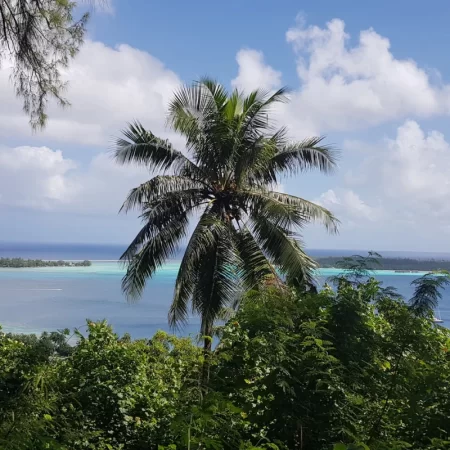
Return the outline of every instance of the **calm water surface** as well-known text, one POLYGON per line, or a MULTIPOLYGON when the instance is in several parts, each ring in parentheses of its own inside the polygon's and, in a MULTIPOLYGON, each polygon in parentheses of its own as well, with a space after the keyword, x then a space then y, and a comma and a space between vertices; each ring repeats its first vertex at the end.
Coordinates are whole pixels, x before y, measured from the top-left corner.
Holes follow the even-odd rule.
MULTIPOLYGON (((10 331, 39 332, 46 330, 81 327, 86 323, 86 319, 95 320, 107 319, 119 334, 127 332, 135 338, 151 336, 158 329, 168 330, 167 316, 179 263, 174 261, 165 265, 148 284, 147 288, 141 300, 133 304, 128 304, 122 294, 120 285, 124 270, 116 261, 94 261, 91 267, 74 267, 19 269, 0 269, 0 323, 4 329, 10 331)), ((25 245, 13 248, 12 245, 0 244, 0 257, 20 256, 26 258, 57 259, 73 260, 78 259, 117 259, 121 252, 121 247, 81 246, 56 246, 34 247, 25 245)), ((408 298, 412 292, 410 284, 417 276, 416 274, 396 274, 395 272, 382 271, 375 276, 385 284, 396 287, 401 294, 408 298)), ((440 312, 445 325, 450 326, 450 290, 445 293, 440 305, 440 312)), ((185 335, 194 334, 198 331, 199 319, 192 316, 189 323, 181 333, 185 335)), ((332 269, 324 269, 319 273, 322 280, 337 272, 332 269)))

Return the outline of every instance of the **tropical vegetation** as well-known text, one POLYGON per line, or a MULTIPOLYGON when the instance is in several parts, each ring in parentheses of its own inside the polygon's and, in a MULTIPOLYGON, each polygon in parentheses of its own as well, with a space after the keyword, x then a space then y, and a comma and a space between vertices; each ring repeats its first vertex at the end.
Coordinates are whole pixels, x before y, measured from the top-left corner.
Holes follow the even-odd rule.
MULTIPOLYGON (((441 289, 450 282, 449 272, 430 273, 413 281, 414 294, 409 301, 371 276, 378 254, 321 262, 343 269, 319 290, 313 275, 317 264, 302 249, 301 228, 312 221, 321 221, 330 232, 336 232, 338 222, 330 211, 301 197, 281 192, 279 187, 286 176, 312 170, 330 173, 336 165, 336 154, 319 136, 291 143, 284 128, 276 128, 270 115, 275 104, 287 101, 285 88, 269 94, 258 90, 246 95, 236 90, 230 93, 215 81, 204 79, 177 91, 169 107, 168 126, 186 140, 186 150, 180 151, 136 122, 129 125, 115 145, 114 157, 119 164, 137 164, 148 168, 154 177, 129 192, 122 210, 138 209, 144 225, 121 258, 128 264, 122 286, 129 299, 137 299, 156 270, 188 239, 177 278, 168 320, 173 328, 186 322, 191 311, 200 315, 203 350, 193 338, 180 338, 161 331, 149 339, 133 340, 129 335, 117 336, 106 322, 87 321, 86 330, 49 332, 38 336, 0 332, 0 450, 265 450, 440 450, 450 448, 450 330, 435 323, 433 311, 441 297, 441 289), (196 223, 192 234, 189 227, 194 218, 196 223)), ((82 45, 87 15, 73 19, 76 3, 64 0, 0 0, 0 61, 8 58, 13 64, 12 79, 33 127, 45 126, 46 108, 49 97, 66 106, 60 70, 67 66, 82 45)), ((49 261, 0 258, 0 267, 90 266, 90 262, 49 261)), ((441 262, 429 264, 431 269, 443 269, 441 262)))
MULTIPOLYGON (((169 141, 157 137, 139 123, 130 124, 116 144, 115 159, 120 164, 139 164, 159 174, 130 191, 122 208, 125 212, 137 207, 144 225, 121 258, 129 264, 123 282, 123 290, 131 298, 140 297, 147 281, 165 261, 176 253, 180 243, 190 234, 189 221, 194 218, 198 219, 184 253, 176 281, 173 300, 169 315, 169 324, 176 326, 185 322, 190 309, 201 316, 201 334, 211 336, 214 324, 223 309, 235 301, 241 290, 253 289, 265 282, 281 282, 281 278, 300 285, 312 285, 315 263, 302 249, 299 232, 304 225, 312 221, 322 221, 331 232, 336 231, 337 221, 329 210, 302 198, 277 191, 276 188, 285 176, 316 169, 326 173, 332 171, 336 163, 336 153, 316 137, 297 142, 290 142, 285 128, 276 128, 270 114, 277 103, 287 101, 285 88, 270 94, 257 90, 246 96, 237 90, 228 93, 224 87, 209 78, 177 90, 169 107, 168 125, 186 139, 186 151, 175 150, 169 141)), ((210 346, 210 339, 205 339, 206 347, 210 346)))
POLYGON ((450 354, 450 330, 434 324, 427 302, 435 297, 448 276, 432 274, 417 282, 415 298, 409 303, 391 289, 353 269, 334 279, 335 289, 327 286, 317 293, 275 285, 246 293, 226 323, 217 329, 218 342, 210 357, 208 385, 201 381, 205 353, 188 338, 178 338, 159 331, 151 339, 134 341, 127 335, 118 337, 105 322, 88 322, 87 333, 46 333, 39 337, 0 333, 0 449, 5 450, 51 449, 66 450, 218 449, 389 450, 395 449, 434 450, 450 448, 450 354))
MULTIPOLYGON (((64 91, 68 84, 62 77, 62 70, 68 66, 81 47, 86 30, 86 25, 89 15, 86 11, 78 15, 77 7, 83 0, 78 1, 60 0, 0 0, 0 63, 8 63, 12 68, 11 77, 17 97, 23 98, 23 108, 30 118, 30 123, 33 128, 43 128, 47 119, 46 113, 49 100, 55 100, 60 106, 66 106, 70 103, 64 96, 64 91)), ((87 0, 83 2, 101 3, 104 0, 87 0)))
MULTIPOLYGON (((442 270, 450 270, 450 259, 441 259, 435 258, 431 259, 418 259, 407 257, 382 257, 377 264, 376 269, 381 270, 417 271, 422 272, 426 272, 442 270)), ((338 268, 345 262, 346 258, 355 259, 356 255, 350 257, 336 256, 324 256, 316 257, 315 259, 321 268, 338 268)))
POLYGON ((22 268, 45 267, 87 267, 92 265, 91 261, 87 260, 81 261, 65 261, 61 260, 55 261, 42 260, 24 259, 19 257, 15 258, 5 258, 1 257, 0 260, 0 268, 22 268))

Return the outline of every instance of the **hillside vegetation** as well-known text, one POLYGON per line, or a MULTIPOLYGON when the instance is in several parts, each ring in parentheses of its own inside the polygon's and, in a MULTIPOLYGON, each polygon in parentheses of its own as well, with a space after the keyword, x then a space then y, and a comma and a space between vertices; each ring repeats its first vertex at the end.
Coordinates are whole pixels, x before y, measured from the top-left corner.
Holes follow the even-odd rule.
MULTIPOLYGON (((188 338, 178 338, 159 331, 151 339, 134 341, 128 336, 118 337, 105 322, 95 323, 88 321, 87 334, 76 333, 77 345, 67 346, 69 331, 33 336, 0 334, 0 449, 5 450, 46 449, 82 450, 246 449, 381 450, 404 449, 425 450, 449 448, 450 391, 450 330, 433 324, 431 309, 421 310, 408 304, 391 290, 384 289, 376 280, 355 281, 351 277, 336 279, 337 290, 327 288, 316 294, 275 286, 245 294, 235 312, 228 311, 229 318, 225 325, 216 329, 218 344, 208 357, 208 382, 204 380, 205 352, 188 338)), ((413 306, 424 299, 418 295, 413 306)))

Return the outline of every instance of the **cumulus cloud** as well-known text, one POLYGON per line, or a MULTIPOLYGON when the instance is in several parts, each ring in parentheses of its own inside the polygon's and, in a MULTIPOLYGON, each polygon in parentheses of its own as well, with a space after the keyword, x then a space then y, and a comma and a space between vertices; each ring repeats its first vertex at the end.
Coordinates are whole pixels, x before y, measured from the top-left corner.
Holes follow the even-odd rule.
POLYGON ((345 32, 345 25, 342 20, 334 19, 323 28, 312 26, 305 27, 302 21, 287 31, 286 38, 292 45, 298 57, 297 70, 301 83, 300 89, 294 93, 289 113, 299 112, 299 122, 305 120, 318 130, 347 130, 374 125, 407 116, 428 117, 435 114, 447 113, 449 109, 449 86, 434 85, 426 71, 418 66, 415 61, 395 58, 390 49, 390 41, 377 33, 372 29, 361 31, 358 43, 352 47, 349 43, 350 36, 345 32))
POLYGON ((168 135, 165 129, 165 118, 167 104, 180 81, 177 75, 165 67, 163 63, 148 53, 123 44, 113 48, 109 47, 102 43, 87 40, 80 52, 64 74, 64 78, 69 82, 66 95, 71 102, 71 106, 63 110, 53 104, 49 105, 49 121, 45 130, 34 137, 31 133, 27 118, 21 110, 21 102, 15 98, 10 79, 10 71, 6 63, 0 71, 0 135, 7 136, 18 134, 33 139, 39 139, 48 142, 68 142, 72 144, 95 145, 104 146, 109 144, 112 136, 117 135, 127 122, 138 119, 156 133, 168 135))
POLYGON ((77 168, 77 164, 72 160, 64 158, 60 150, 54 151, 46 147, 35 147, 23 146, 12 149, 0 148, 0 204, 28 207, 42 209, 50 209, 58 204, 67 203, 71 200, 74 191, 68 178, 69 173, 77 168))
POLYGON ((73 180, 77 187, 77 194, 72 200, 71 210, 86 212, 93 214, 117 214, 126 196, 131 189, 152 177, 147 168, 129 165, 123 166, 117 164, 111 157, 110 153, 101 153, 94 158, 88 166, 87 170, 77 173, 73 180))
POLYGON ((354 224, 354 220, 363 221, 375 221, 380 219, 383 215, 382 208, 378 206, 377 207, 371 206, 366 203, 353 191, 349 189, 341 189, 336 192, 332 189, 330 189, 324 193, 315 201, 319 204, 332 211, 338 218, 342 218, 344 222, 354 224))
POLYGON ((61 150, 53 150, 47 147, 28 147, 4 148, 0 149, 0 205, 19 206, 42 210, 65 211, 93 214, 116 214, 129 190, 149 178, 149 174, 146 169, 132 166, 119 166, 111 158, 110 154, 102 153, 98 155, 85 167, 69 158, 65 158, 61 150))
MULTIPOLYGON (((329 208, 345 221, 350 220, 362 226, 365 221, 377 222, 379 229, 385 231, 396 225, 401 225, 406 232, 407 228, 416 233, 429 233, 450 232, 450 205, 448 201, 450 194, 450 145, 443 134, 435 130, 425 132, 416 121, 407 120, 397 130, 395 138, 387 138, 378 143, 376 152, 367 152, 361 164, 344 177, 346 186, 324 192, 317 201, 329 208), (360 197, 352 191, 356 186, 363 193, 360 197)), ((362 149, 373 149, 375 144, 359 142, 358 147, 362 149)))
MULTIPOLYGON (((450 88, 442 84, 433 84, 428 73, 411 60, 396 59, 390 49, 389 40, 371 29, 362 31, 357 44, 351 47, 343 20, 334 19, 324 27, 306 26, 301 21, 287 32, 286 37, 298 56, 296 63, 301 85, 291 93, 291 103, 282 107, 281 122, 289 126, 294 138, 321 134, 334 130, 349 130, 372 126, 391 120, 407 117, 426 117, 449 112, 450 88)), ((174 140, 176 145, 183 146, 183 141, 165 128, 166 106, 174 90, 181 82, 178 76, 152 55, 124 44, 111 48, 102 43, 87 40, 82 49, 63 76, 69 83, 66 95, 73 105, 63 111, 55 105, 50 105, 48 126, 44 132, 33 137, 28 125, 28 120, 21 110, 21 102, 16 99, 10 82, 8 65, 4 64, 0 72, 0 136, 8 137, 14 134, 48 144, 53 142, 79 144, 89 146, 107 146, 129 120, 139 119, 154 132, 174 140)), ((252 49, 241 49, 237 54, 238 74, 231 84, 246 91, 259 87, 270 91, 282 85, 282 74, 265 62, 263 52, 252 49)))
MULTIPOLYGON (((350 45, 350 36, 345 30, 345 22, 339 19, 333 19, 324 27, 306 26, 304 20, 298 20, 297 25, 287 30, 286 39, 292 46, 297 57, 297 71, 300 85, 292 91, 290 103, 276 110, 281 112, 280 121, 289 127, 295 138, 302 138, 309 135, 318 135, 332 131, 344 131, 368 128, 394 120, 403 120, 408 117, 427 118, 436 115, 448 114, 450 110, 450 86, 441 82, 439 73, 423 69, 413 60, 396 58, 390 49, 390 41, 372 29, 362 30, 356 44, 350 45)), ((234 86, 247 90, 257 88, 273 89, 281 85, 281 74, 266 63, 262 52, 250 49, 242 49, 237 53, 238 75, 232 82, 234 86)))
MULTIPOLYGON (((23 146, 12 148, 0 148, 0 205, 17 206, 38 210, 66 212, 103 216, 113 216, 117 214, 126 196, 131 189, 146 181, 154 175, 145 167, 133 165, 120 165, 116 163, 109 152, 103 152, 94 157, 87 165, 66 157, 62 151, 58 149, 54 150, 47 147, 39 147, 23 146)), ((284 184, 278 183, 271 187, 278 192, 284 192, 284 184)))
POLYGON ((242 49, 237 54, 236 59, 239 67, 238 76, 232 80, 232 85, 237 88, 246 92, 250 92, 255 89, 270 90, 279 88, 281 84, 281 72, 277 71, 265 63, 263 53, 252 49, 242 49))
POLYGON ((398 128, 396 138, 387 140, 388 159, 383 165, 383 173, 388 195, 395 197, 400 195, 423 199, 443 198, 450 193, 450 147, 443 134, 435 130, 425 133, 416 121, 409 120, 398 128))
POLYGON ((415 121, 408 121, 398 128, 396 138, 387 140, 387 157, 383 164, 380 160, 381 172, 380 177, 383 181, 384 194, 396 205, 395 209, 401 217, 409 218, 419 224, 427 223, 429 228, 435 226, 448 228, 450 220, 450 205, 448 201, 450 194, 450 145, 442 133, 434 130, 425 133, 415 121))
MULTIPOLYGON (((0 204, 79 213, 115 215, 129 189, 148 178, 149 174, 144 168, 116 166, 105 149, 129 120, 139 119, 155 133, 170 139, 180 148, 184 141, 165 130, 166 105, 181 79, 160 61, 149 54, 126 45, 112 48, 98 42, 88 41, 65 74, 69 84, 67 95, 73 105, 65 111, 50 105, 48 126, 44 132, 33 137, 19 100, 14 97, 7 67, 0 69, 0 134, 4 143, 18 138, 29 144, 39 142, 47 146, 0 147, 0 204), (70 158, 62 150, 66 145, 98 147, 86 162, 86 156, 70 158)), ((389 40, 371 29, 362 31, 356 44, 351 44, 343 21, 334 19, 324 27, 306 26, 300 23, 288 31, 286 37, 296 52, 299 86, 291 94, 291 103, 278 110, 281 122, 289 126, 292 137, 298 138, 339 130, 356 130, 407 118, 425 118, 449 112, 449 88, 413 61, 396 58, 391 51, 389 40)), ((361 142, 349 133, 341 148, 352 151, 342 154, 343 181, 320 195, 317 201, 333 211, 342 221, 344 227, 385 231, 395 222, 419 232, 424 230, 449 231, 450 215, 447 199, 450 193, 450 144, 438 131, 424 131, 414 120, 408 120, 398 128, 396 136, 374 143, 361 142), (349 169, 348 161, 363 158, 362 165, 349 169)), ((231 85, 247 91, 258 87, 273 91, 282 84, 282 74, 265 62, 263 53, 249 48, 237 53, 238 73, 231 85)))

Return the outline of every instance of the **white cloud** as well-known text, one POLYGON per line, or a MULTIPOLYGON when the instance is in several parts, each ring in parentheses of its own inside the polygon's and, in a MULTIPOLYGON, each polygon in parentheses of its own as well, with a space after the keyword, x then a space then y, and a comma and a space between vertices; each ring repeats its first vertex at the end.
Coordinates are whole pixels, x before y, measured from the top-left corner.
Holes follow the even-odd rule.
POLYGON ((46 129, 41 133, 32 136, 26 117, 21 110, 21 101, 15 98, 9 77, 10 73, 6 64, 0 71, 0 135, 9 136, 16 134, 32 139, 38 139, 47 142, 55 141, 76 144, 108 146, 112 136, 116 136, 126 123, 135 119, 140 120, 157 134, 166 135, 165 122, 167 104, 180 81, 177 75, 165 67, 163 63, 146 52, 138 50, 127 45, 120 45, 114 49, 100 43, 87 40, 63 77, 70 82, 66 94, 72 105, 63 110, 52 103, 49 108, 49 120, 46 129))
MULTIPOLYGON (((414 117, 424 118, 450 113, 450 86, 442 83, 439 73, 435 70, 426 71, 411 59, 397 59, 390 50, 390 40, 371 29, 361 31, 356 45, 350 45, 350 37, 345 31, 345 23, 339 19, 333 19, 323 28, 316 26, 305 26, 304 20, 298 20, 297 25, 286 32, 286 39, 292 46, 297 56, 297 71, 300 83, 290 94, 291 102, 276 109, 282 124, 289 127, 293 137, 300 138, 310 135, 319 135, 332 131, 364 129, 390 121, 414 117)), ((281 85, 281 73, 265 63, 263 53, 255 50, 243 49, 237 53, 238 76, 232 81, 233 85, 248 91, 257 87, 272 89, 281 85)))
POLYGON ((71 210, 75 210, 95 214, 117 214, 126 196, 130 190, 150 178, 151 176, 146 168, 131 165, 123 166, 119 165, 112 159, 110 154, 105 153, 101 153, 92 160, 87 170, 81 172, 76 174, 74 181, 77 187, 77 196, 72 200, 71 210))
MULTIPOLYGON (((344 177, 346 188, 329 190, 321 195, 318 201, 333 211, 345 223, 348 219, 363 228, 367 219, 377 224, 378 232, 389 233, 392 228, 402 227, 405 235, 416 236, 439 236, 440 232, 450 233, 450 205, 448 201, 450 197, 450 146, 443 134, 434 130, 425 133, 416 121, 408 120, 398 128, 395 138, 385 139, 378 144, 376 152, 362 154, 367 155, 359 166, 344 177), (356 186, 362 194, 361 198, 352 191, 356 186)), ((374 144, 361 142, 357 145, 363 149, 374 149, 374 144)))
POLYGON ((450 145, 443 134, 435 130, 424 132, 418 123, 412 120, 406 120, 397 130, 395 138, 387 138, 376 144, 355 141, 352 145, 358 146, 366 156, 361 164, 355 169, 347 173, 345 179, 348 186, 373 186, 373 189, 390 199, 402 199, 401 204, 420 203, 433 203, 436 199, 442 200, 450 194, 450 145))
POLYGON ((304 27, 303 21, 287 32, 286 37, 298 55, 297 70, 301 83, 300 89, 293 94, 292 101, 287 114, 296 118, 299 123, 306 121, 310 126, 321 132, 331 130, 347 130, 376 125, 384 122, 409 116, 428 117, 432 115, 447 113, 450 105, 449 86, 433 85, 426 71, 418 66, 413 60, 396 59, 390 50, 390 43, 388 39, 378 34, 372 29, 365 30, 360 33, 359 42, 354 46, 349 45, 349 36, 345 31, 345 25, 342 20, 334 19, 323 28, 315 26, 304 27))
POLYGON ((109 154, 102 153, 95 157, 86 168, 70 159, 65 158, 61 150, 55 150, 45 147, 17 147, 12 149, 4 148, 0 149, 0 205, 28 207, 40 210, 68 211, 73 212, 95 214, 116 214, 129 190, 149 178, 147 169, 130 166, 119 166, 114 162, 109 154))
POLYGON ((32 147, 24 146, 12 149, 0 148, 0 204, 46 209, 50 209, 59 204, 63 204, 70 201, 74 192, 73 187, 68 179, 69 173, 78 167, 74 161, 64 158, 60 150, 54 151, 46 147, 32 147))
POLYGON ((237 54, 236 59, 239 67, 238 76, 231 81, 233 86, 246 92, 250 92, 255 89, 270 90, 279 88, 281 84, 281 72, 275 70, 270 66, 265 64, 263 53, 252 49, 242 49, 237 54))
MULTIPOLYGON (((39 210, 68 212, 95 215, 115 216, 118 212, 129 191, 153 176, 146 167, 130 165, 123 166, 116 163, 110 153, 101 153, 94 157, 87 166, 65 157, 61 150, 53 150, 47 147, 28 147, 0 148, 0 205, 17 206, 39 210)), ((272 188, 279 192, 284 192, 284 184, 278 183, 272 188)))
MULTIPOLYGON (((287 39, 293 46, 298 55, 297 67, 300 80, 300 87, 291 93, 291 103, 283 107, 282 122, 290 127, 293 137, 322 134, 332 130, 347 130, 372 126, 384 122, 405 117, 425 117, 449 112, 450 87, 432 83, 430 76, 413 61, 396 59, 390 51, 389 40, 370 29, 361 32, 359 42, 353 46, 349 46, 349 36, 345 33, 344 22, 334 18, 324 29, 316 26, 306 27, 301 23, 287 32, 287 39)), ((139 119, 155 133, 172 139, 176 145, 183 146, 183 140, 165 128, 166 106, 174 91, 182 80, 159 60, 148 53, 123 44, 113 48, 88 39, 64 76, 69 82, 66 95, 73 105, 63 111, 55 105, 50 105, 48 126, 44 132, 32 135, 26 118, 21 109, 21 101, 15 98, 9 78, 10 73, 6 63, 0 71, 0 137, 18 135, 28 138, 30 142, 82 144, 88 146, 107 146, 129 120, 139 119)), ((282 74, 266 63, 262 52, 252 49, 242 49, 237 54, 238 74, 231 84, 247 91, 258 87, 270 90, 280 87, 282 74)))
POLYGON ((395 197, 405 195, 421 199, 427 199, 442 198, 450 193, 450 147, 443 134, 437 131, 431 131, 425 134, 416 121, 406 121, 397 131, 396 139, 387 139, 387 146, 389 154, 388 160, 383 164, 383 173, 388 195, 395 197))
POLYGON ((387 141, 387 157, 385 162, 379 166, 382 170, 381 176, 386 197, 396 204, 395 210, 403 217, 410 217, 419 224, 427 223, 427 228, 446 226, 450 221, 450 205, 448 201, 450 194, 450 145, 445 139, 444 135, 437 131, 424 132, 416 122, 408 121, 398 128, 396 138, 387 141))
MULTIPOLYGON (((170 138, 178 148, 183 146, 183 140, 165 130, 166 105, 181 79, 160 61, 147 53, 123 44, 114 49, 98 42, 88 41, 65 75, 70 82, 67 94, 73 105, 65 111, 51 105, 49 122, 45 132, 31 135, 27 119, 21 110, 21 102, 14 97, 8 70, 0 69, 0 134, 3 142, 19 137, 28 143, 43 142, 47 147, 0 148, 0 204, 105 216, 113 220, 128 190, 150 177, 145 169, 115 164, 105 150, 112 136, 117 136, 128 120, 139 119, 155 133, 170 138), (58 149, 67 145, 100 146, 85 165, 86 153, 75 161, 58 149)), ((396 59, 389 48, 389 41, 372 30, 363 31, 355 45, 351 44, 342 21, 335 19, 323 28, 299 25, 288 31, 287 38, 297 52, 300 86, 291 93, 292 102, 277 112, 296 138, 337 130, 364 129, 381 123, 413 117, 429 117, 449 112, 449 88, 413 61, 396 59)), ((450 145, 442 134, 436 131, 424 132, 416 121, 408 120, 398 129, 396 137, 373 143, 361 142, 349 134, 344 144, 342 182, 323 193, 317 201, 333 211, 346 227, 368 240, 378 232, 380 242, 385 242, 383 234, 398 226, 399 236, 408 235, 407 228, 414 233, 449 232, 450 214, 450 145), (365 158, 359 167, 349 167, 348 161, 365 158)), ((237 54, 239 72, 231 84, 247 91, 259 87, 270 90, 280 86, 282 74, 266 63, 261 52, 245 48, 237 54)))
MULTIPOLYGON (((0 94, 4 100, 0 106, 0 135, 7 139, 17 135, 29 142, 44 141, 49 147, 36 147, 6 148, 0 151, 0 204, 77 213, 116 215, 129 190, 150 177, 146 168, 117 165, 108 153, 94 153, 87 165, 69 159, 55 146, 79 144, 89 146, 108 147, 112 136, 117 136, 129 120, 138 119, 156 134, 169 137, 176 146, 182 148, 184 143, 181 137, 169 133, 165 126, 167 105, 175 89, 181 82, 178 76, 149 54, 126 45, 120 45, 115 50, 99 42, 87 41, 81 51, 68 70, 66 76, 70 83, 67 94, 73 105, 63 111, 54 105, 49 108, 49 122, 44 132, 32 135, 26 118, 21 109, 21 101, 15 98, 8 77, 8 70, 0 70, 0 94)), ((268 89, 278 83, 279 72, 267 70, 263 78, 268 89)), ((257 52, 250 51, 242 55, 243 59, 257 57, 257 52)), ((85 152, 80 161, 86 159, 85 152)))
POLYGON ((341 189, 336 192, 332 189, 330 189, 324 193, 315 201, 319 204, 330 210, 340 219, 347 223, 351 222, 352 226, 354 224, 354 220, 373 221, 379 220, 383 215, 382 208, 370 206, 366 203, 354 192, 348 189, 341 189))

